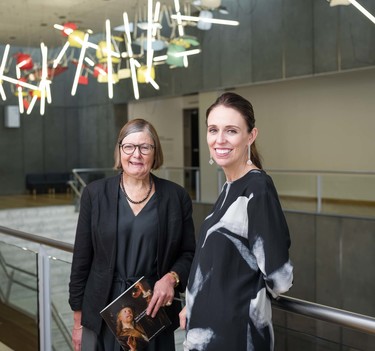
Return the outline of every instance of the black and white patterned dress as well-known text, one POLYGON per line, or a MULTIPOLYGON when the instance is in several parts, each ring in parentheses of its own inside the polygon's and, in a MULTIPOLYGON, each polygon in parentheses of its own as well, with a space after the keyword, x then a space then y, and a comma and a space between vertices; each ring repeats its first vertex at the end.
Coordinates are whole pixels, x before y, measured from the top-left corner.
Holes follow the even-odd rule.
POLYGON ((274 341, 270 295, 275 297, 291 288, 293 277, 293 268, 289 259, 290 238, 288 229, 272 179, 263 170, 253 170, 234 182, 227 182, 212 210, 203 223, 195 257, 191 270, 186 294, 187 314, 187 332, 183 350, 208 351, 232 351, 273 350, 274 341))

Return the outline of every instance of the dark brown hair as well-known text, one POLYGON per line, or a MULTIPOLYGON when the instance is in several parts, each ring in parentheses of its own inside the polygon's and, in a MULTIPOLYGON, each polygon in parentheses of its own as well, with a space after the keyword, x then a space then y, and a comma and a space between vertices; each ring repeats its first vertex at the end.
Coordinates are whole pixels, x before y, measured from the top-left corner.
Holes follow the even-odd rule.
POLYGON ((138 118, 129 121, 123 126, 119 133, 116 145, 114 152, 114 168, 118 170, 122 168, 120 153, 120 146, 123 139, 130 134, 145 131, 149 134, 153 141, 155 147, 154 160, 153 164, 152 169, 155 170, 161 167, 163 163, 163 154, 160 141, 157 133, 155 129, 151 123, 143 119, 138 118))
MULTIPOLYGON (((207 109, 206 114, 206 126, 208 117, 212 110, 219 106, 224 106, 235 110, 240 113, 247 125, 249 134, 255 126, 255 119, 253 107, 251 103, 247 100, 241 96, 235 93, 231 92, 227 92, 219 96, 213 104, 207 109)), ((251 146, 251 160, 256 167, 262 170, 262 162, 260 154, 259 154, 254 141, 251 146)))

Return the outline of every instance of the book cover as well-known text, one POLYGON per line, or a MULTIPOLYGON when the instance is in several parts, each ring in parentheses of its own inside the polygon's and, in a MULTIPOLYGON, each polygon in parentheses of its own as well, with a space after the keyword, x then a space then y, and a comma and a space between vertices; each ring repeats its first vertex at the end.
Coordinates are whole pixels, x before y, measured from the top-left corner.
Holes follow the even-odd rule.
POLYGON ((120 344, 123 350, 140 351, 148 346, 149 341, 171 324, 171 323, 164 309, 160 308, 157 315, 153 318, 145 313, 152 296, 152 291, 146 279, 142 277, 118 297, 103 309, 100 313, 102 317, 120 344))

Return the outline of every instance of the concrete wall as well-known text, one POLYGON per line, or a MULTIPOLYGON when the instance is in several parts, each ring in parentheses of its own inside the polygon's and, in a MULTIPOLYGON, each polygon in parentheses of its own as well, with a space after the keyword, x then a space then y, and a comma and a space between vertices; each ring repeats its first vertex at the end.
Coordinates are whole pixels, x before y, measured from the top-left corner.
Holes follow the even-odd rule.
MULTIPOLYGON (((282 80, 297 77, 304 77, 366 67, 375 66, 375 26, 353 6, 342 6, 330 7, 326 0, 269 0, 265 1, 253 0, 223 0, 222 4, 228 8, 230 14, 226 18, 237 19, 241 23, 238 27, 215 25, 208 31, 201 31, 192 27, 185 27, 186 34, 195 35, 200 41, 202 50, 200 54, 189 57, 189 68, 170 69, 165 65, 157 67, 155 79, 161 87, 159 91, 149 85, 141 84, 140 93, 143 98, 180 95, 224 89, 268 81, 282 80)), ((375 0, 364 0, 360 2, 371 14, 375 13, 375 0)), ((130 94, 121 97, 133 101, 131 82, 127 80, 120 83, 130 94)), ((221 16, 215 13, 216 18, 221 16)))
MULTIPOLYGON (((182 111, 186 95, 196 94, 195 105, 200 111, 200 145, 205 145, 204 110, 223 89, 236 89, 254 103, 260 135, 259 141, 266 168, 333 169, 374 170, 373 156, 369 156, 374 144, 372 139, 374 102, 371 94, 374 90, 375 42, 375 26, 352 6, 329 7, 329 2, 312 0, 272 0, 268 1, 246 0, 233 1, 223 0, 233 18, 240 20, 240 27, 213 25, 211 31, 201 31, 192 27, 186 28, 186 33, 197 36, 201 43, 202 53, 190 58, 188 68, 171 69, 165 65, 158 66, 156 78, 161 90, 155 90, 150 85, 140 84, 141 102, 134 102, 130 80, 124 80, 114 86, 114 100, 108 100, 106 85, 97 83, 93 77, 89 76, 89 86, 79 86, 75 97, 70 94, 75 68, 72 64, 68 70, 52 80, 52 105, 48 105, 45 115, 40 117, 37 106, 31 116, 21 115, 21 128, 15 129, 3 128, 3 111, 0 107, 0 193, 23 193, 25 173, 69 170, 74 167, 112 167, 112 151, 118 130, 127 117, 126 103, 130 102, 129 117, 137 115, 149 118, 156 126, 165 144, 166 166, 180 166, 182 162, 182 111), (115 106, 123 106, 123 112, 117 115, 115 106)), ((213 202, 217 194, 217 168, 207 166, 208 154, 206 147, 201 146, 202 193, 204 201, 213 202)), ((0 101, 1 106, 18 104, 16 98, 5 81, 6 101, 0 101)), ((375 12, 375 0, 364 0, 363 5, 371 12, 375 12)), ((11 47, 10 55, 23 49, 11 47)), ((0 46, 0 54, 4 52, 4 46, 0 46)), ((33 48, 32 53, 41 51, 33 48)), ((283 181, 278 181, 283 188, 283 181)))
MULTIPOLYGON (((375 220, 318 215, 287 212, 286 216, 292 238, 291 257, 295 266, 295 277, 293 287, 288 295, 313 302, 370 316, 375 316, 375 305, 373 301, 373 292, 375 288, 374 273, 373 269, 375 262, 374 252, 375 248, 375 220)), ((286 321, 286 326, 291 329, 309 333, 314 330, 317 336, 330 340, 334 343, 339 342, 349 345, 354 349, 371 350, 375 341, 375 337, 361 334, 348 329, 341 329, 331 324, 289 314, 286 321)), ((301 349, 308 350, 308 348, 296 348, 301 349)))
MULTIPOLYGON (((113 152, 118 132, 118 125, 123 123, 126 119, 126 112, 116 117, 111 104, 101 104, 103 105, 80 107, 59 107, 47 106, 46 116, 40 116, 38 112, 33 113, 29 116, 21 116, 21 128, 6 128, 2 122, 0 126, 0 194, 18 194, 25 192, 25 176, 29 173, 60 172, 68 172, 75 168, 98 167, 113 167, 113 152)), ((3 109, 0 109, 0 119, 3 120, 3 109)))

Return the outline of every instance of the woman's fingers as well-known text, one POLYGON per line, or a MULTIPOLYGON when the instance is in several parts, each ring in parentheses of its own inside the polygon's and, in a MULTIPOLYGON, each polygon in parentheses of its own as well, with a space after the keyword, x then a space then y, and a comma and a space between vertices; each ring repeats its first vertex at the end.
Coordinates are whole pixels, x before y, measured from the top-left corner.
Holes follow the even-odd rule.
POLYGON ((165 306, 169 306, 172 304, 174 296, 174 289, 171 285, 167 280, 163 278, 156 282, 154 288, 153 295, 147 309, 146 313, 154 318, 160 307, 165 306))
POLYGON ((186 329, 186 305, 181 311, 179 314, 180 326, 181 329, 186 329))

